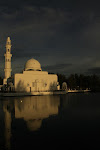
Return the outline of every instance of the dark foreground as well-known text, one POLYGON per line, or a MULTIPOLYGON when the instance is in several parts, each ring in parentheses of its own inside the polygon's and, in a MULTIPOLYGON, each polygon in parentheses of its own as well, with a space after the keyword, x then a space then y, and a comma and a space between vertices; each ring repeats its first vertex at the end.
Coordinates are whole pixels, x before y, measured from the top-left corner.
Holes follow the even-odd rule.
POLYGON ((4 150, 9 149, 9 150, 30 149, 59 149, 57 148, 63 149, 64 147, 67 149, 83 149, 81 148, 88 149, 92 148, 96 149, 100 149, 100 97, 100 93, 70 93, 66 95, 48 96, 36 96, 12 98, 1 98, 0 101, 0 150, 4 150))

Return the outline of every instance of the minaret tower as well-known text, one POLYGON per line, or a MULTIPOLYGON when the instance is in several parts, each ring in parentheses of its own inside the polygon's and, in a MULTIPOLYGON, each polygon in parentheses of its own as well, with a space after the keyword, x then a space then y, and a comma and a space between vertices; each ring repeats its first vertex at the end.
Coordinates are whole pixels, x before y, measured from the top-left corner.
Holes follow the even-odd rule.
POLYGON ((6 53, 4 54, 5 58, 5 70, 4 68, 5 76, 3 82, 3 84, 7 84, 7 80, 10 76, 11 78, 11 70, 12 72, 11 65, 11 56, 12 58, 11 49, 11 42, 10 37, 8 37, 6 43, 6 53))

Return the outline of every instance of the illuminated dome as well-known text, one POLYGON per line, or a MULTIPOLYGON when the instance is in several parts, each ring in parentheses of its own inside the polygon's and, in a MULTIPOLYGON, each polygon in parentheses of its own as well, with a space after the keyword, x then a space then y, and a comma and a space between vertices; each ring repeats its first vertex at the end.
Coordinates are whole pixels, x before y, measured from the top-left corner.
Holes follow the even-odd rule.
POLYGON ((25 65, 25 71, 32 71, 30 70, 35 71, 41 71, 41 67, 40 63, 36 60, 32 58, 33 59, 28 60, 25 65))

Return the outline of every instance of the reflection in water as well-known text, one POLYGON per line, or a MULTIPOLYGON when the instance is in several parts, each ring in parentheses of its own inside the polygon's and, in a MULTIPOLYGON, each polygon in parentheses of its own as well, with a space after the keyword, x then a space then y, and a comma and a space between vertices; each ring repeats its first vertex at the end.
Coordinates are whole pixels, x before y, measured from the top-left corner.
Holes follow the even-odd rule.
POLYGON ((42 119, 47 118, 51 115, 58 114, 58 107, 60 103, 59 98, 60 97, 46 96, 37 96, 35 97, 24 97, 23 99, 21 98, 20 100, 16 99, 15 102, 15 118, 22 118, 26 121, 27 125, 28 128, 32 131, 34 131, 41 127, 42 121, 42 119))
POLYGON ((5 138, 6 144, 5 142, 7 148, 8 146, 10 149, 10 145, 11 131, 11 114, 7 109, 7 105, 5 105, 3 111, 4 109, 5 115, 5 138))
POLYGON ((42 147, 40 148, 46 150, 48 144, 50 149, 54 148, 55 149, 61 148, 62 150, 63 146, 65 146, 69 147, 69 145, 71 149, 75 148, 75 146, 80 149, 80 144, 83 146, 87 147, 87 144, 90 150, 91 142, 95 148, 97 150, 100 145, 100 93, 91 93, 87 94, 83 93, 74 94, 76 93, 71 93, 69 94, 57 96, 40 96, 26 97, 12 98, 14 97, 0 99, 0 150, 6 150, 33 149, 42 147), (48 117, 51 115, 56 115, 52 117, 48 117), (8 149, 5 149, 5 143, 6 144, 6 148, 8 149), (4 137, 4 133, 5 135, 5 140, 4 137))
POLYGON ((22 119, 26 122, 27 126, 30 131, 34 131, 38 130, 41 126, 42 124, 42 120, 49 117, 50 115, 54 115, 58 114, 58 108, 60 104, 60 97, 58 96, 33 96, 35 97, 31 97, 13 98, 8 99, 5 101, 3 101, 3 110, 5 117, 4 116, 5 128, 5 145, 7 149, 10 149, 11 138, 12 128, 11 130, 12 124, 12 119, 18 119, 18 118, 22 119))
POLYGON ((10 149, 10 145, 11 131, 11 117, 10 104, 8 101, 4 101, 3 106, 4 115, 5 117, 4 116, 5 127, 5 131, 4 135, 5 139, 5 147, 9 149, 10 149))

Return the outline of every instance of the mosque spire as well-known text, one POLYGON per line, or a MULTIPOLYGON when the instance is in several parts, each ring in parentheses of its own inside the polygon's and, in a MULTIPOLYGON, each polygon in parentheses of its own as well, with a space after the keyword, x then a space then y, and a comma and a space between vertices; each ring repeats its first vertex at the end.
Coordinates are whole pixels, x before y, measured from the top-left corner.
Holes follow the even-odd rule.
POLYGON ((8 37, 6 43, 6 45, 11 45, 11 42, 10 37, 8 37))
POLYGON ((11 49, 11 42, 10 37, 8 37, 6 43, 6 53, 4 54, 5 58, 5 70, 4 68, 5 75, 4 79, 3 84, 7 84, 7 80, 10 76, 11 78, 11 70, 12 72, 11 65, 11 56, 12 58, 11 49))

